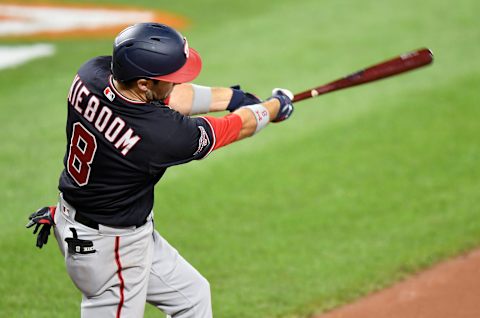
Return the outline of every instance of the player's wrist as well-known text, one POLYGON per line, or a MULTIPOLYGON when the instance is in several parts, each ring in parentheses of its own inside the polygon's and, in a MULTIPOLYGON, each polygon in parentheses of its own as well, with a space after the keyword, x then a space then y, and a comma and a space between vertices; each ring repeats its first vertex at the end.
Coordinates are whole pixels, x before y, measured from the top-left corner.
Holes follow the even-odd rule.
POLYGON ((276 88, 272 92, 272 96, 267 101, 276 100, 279 102, 279 108, 275 116, 271 121, 274 122, 280 122, 285 120, 289 118, 293 112, 294 108, 292 103, 293 95, 289 90, 276 88))
POLYGON ((232 112, 239 108, 244 106, 257 104, 261 102, 261 100, 253 94, 244 91, 240 89, 240 86, 235 86, 231 87, 232 92, 232 96, 227 106, 226 110, 232 112))
POLYGON ((278 99, 274 98, 270 98, 268 99, 262 103, 267 109, 269 112, 269 121, 272 122, 276 117, 280 109, 280 102, 278 99))
POLYGON ((241 107, 241 109, 248 109, 253 115, 255 119, 256 125, 253 134, 257 133, 264 128, 270 123, 271 119, 270 110, 262 104, 255 104, 253 105, 249 105, 241 107))

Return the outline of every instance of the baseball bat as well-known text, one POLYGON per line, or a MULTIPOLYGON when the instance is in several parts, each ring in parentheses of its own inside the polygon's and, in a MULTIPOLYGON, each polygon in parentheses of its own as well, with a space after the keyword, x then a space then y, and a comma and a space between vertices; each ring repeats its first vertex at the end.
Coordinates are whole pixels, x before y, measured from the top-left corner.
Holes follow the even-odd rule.
POLYGON ((415 51, 409 52, 383 62, 371 66, 334 81, 294 95, 293 103, 321 95, 331 92, 371 82, 412 70, 428 65, 433 61, 433 54, 428 48, 423 48, 415 51))

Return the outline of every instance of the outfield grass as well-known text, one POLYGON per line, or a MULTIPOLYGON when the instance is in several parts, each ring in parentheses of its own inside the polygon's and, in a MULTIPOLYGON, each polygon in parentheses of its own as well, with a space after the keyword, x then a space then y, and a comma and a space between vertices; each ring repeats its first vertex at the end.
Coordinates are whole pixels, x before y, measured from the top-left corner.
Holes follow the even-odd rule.
MULTIPOLYGON (((157 2, 153 5, 189 17, 192 25, 183 32, 204 57, 205 68, 198 82, 211 85, 239 84, 265 97, 272 87, 284 86, 296 91, 320 84, 375 62, 424 45, 432 49, 436 57, 434 66, 404 76, 299 103, 291 120, 262 131, 260 135, 214 153, 206 160, 170 169, 156 190, 156 228, 211 281, 216 317, 303 317, 347 302, 438 261, 480 245, 480 178, 479 107, 480 65, 480 23, 475 15, 480 9, 479 1, 465 0, 456 3, 433 1, 281 1, 183 1, 157 2)), ((23 227, 30 211, 55 201, 64 150, 65 97, 76 69, 86 58, 111 52, 111 39, 100 40, 56 41, 57 55, 11 70, 0 71, 1 180, 0 257, 0 317, 78 317, 80 295, 70 281, 54 240, 41 251, 34 248, 34 237, 23 227)), ((149 305, 145 317, 157 317, 159 313, 149 305)), ((152 1, 140 0, 136 4, 152 8, 152 1)), ((130 1, 96 1, 96 3, 126 3, 130 1)))

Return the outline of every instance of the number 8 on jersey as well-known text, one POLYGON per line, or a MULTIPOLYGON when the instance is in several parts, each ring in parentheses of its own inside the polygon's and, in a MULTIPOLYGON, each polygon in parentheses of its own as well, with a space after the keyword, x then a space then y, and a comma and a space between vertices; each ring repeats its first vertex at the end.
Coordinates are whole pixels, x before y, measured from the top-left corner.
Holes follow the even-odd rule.
POLYGON ((67 168, 68 171, 71 176, 79 186, 83 186, 87 184, 90 176, 91 166, 97 147, 95 136, 88 131, 81 123, 78 122, 73 125, 73 130, 70 145, 67 168))

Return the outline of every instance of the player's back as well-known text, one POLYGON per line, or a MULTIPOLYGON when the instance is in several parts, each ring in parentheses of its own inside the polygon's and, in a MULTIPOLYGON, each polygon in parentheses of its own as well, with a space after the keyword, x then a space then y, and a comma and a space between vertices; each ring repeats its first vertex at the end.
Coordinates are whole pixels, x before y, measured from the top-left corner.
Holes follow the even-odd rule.
POLYGON ((198 147, 198 122, 177 112, 158 102, 148 103, 126 99, 116 89, 110 71, 111 57, 97 57, 84 64, 75 77, 68 95, 67 140, 67 147, 64 161, 65 169, 61 174, 59 188, 65 199, 84 215, 102 224, 125 226, 142 224, 153 207, 153 187, 162 176, 168 166, 187 162, 195 158, 193 154, 198 147))

